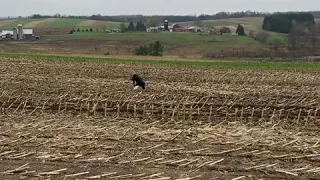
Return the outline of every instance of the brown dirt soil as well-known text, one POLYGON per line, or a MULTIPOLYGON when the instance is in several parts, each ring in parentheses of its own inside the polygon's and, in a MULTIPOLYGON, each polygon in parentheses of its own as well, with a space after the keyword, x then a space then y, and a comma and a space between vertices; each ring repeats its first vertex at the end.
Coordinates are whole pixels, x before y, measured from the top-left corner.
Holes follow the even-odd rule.
POLYGON ((0 20, 0 27, 13 22, 16 20, 0 20))
POLYGON ((36 28, 36 27, 40 27, 44 24, 48 24, 46 23, 51 22, 54 20, 52 19, 48 18, 40 21, 35 21, 25 24, 25 27, 36 28))
POLYGON ((25 59, 9 59, 1 58, 0 63, 0 150, 0 172, 3 179, 180 179, 293 179, 317 179, 319 175, 319 141, 320 137, 318 131, 320 117, 319 104, 319 71, 302 71, 268 70, 213 68, 194 68, 91 62, 40 61, 25 59), (133 92, 130 78, 132 71, 139 72, 147 80, 147 90, 143 92, 133 92))
POLYGON ((91 27, 89 26, 98 27, 104 27, 108 25, 108 22, 106 21, 88 20, 84 20, 86 21, 82 21, 78 26, 79 27, 91 27))
POLYGON ((64 27, 62 28, 35 28, 35 34, 38 35, 60 35, 69 34, 70 32, 73 28, 74 27, 64 27))
POLYGON ((56 18, 48 18, 42 21, 38 21, 34 22, 37 23, 32 26, 35 28, 47 28, 50 23, 56 20, 56 18))
POLYGON ((56 18, 47 18, 46 20, 34 22, 36 24, 32 24, 32 26, 34 29, 36 35, 58 35, 69 34, 73 27, 54 28, 49 28, 48 25, 52 22, 56 20, 56 18))

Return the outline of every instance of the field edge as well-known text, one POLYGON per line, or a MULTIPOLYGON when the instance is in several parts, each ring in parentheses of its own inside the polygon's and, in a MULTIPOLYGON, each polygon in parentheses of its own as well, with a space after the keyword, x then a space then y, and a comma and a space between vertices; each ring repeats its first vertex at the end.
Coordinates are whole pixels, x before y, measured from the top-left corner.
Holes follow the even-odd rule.
POLYGON ((39 54, 17 53, 8 53, 0 52, 0 58, 11 58, 15 59, 20 58, 28 58, 36 60, 48 60, 71 61, 87 62, 94 61, 98 62, 121 63, 131 63, 146 64, 159 65, 182 66, 209 67, 230 68, 251 68, 274 69, 320 69, 320 62, 299 62, 295 61, 289 62, 278 62, 265 60, 255 61, 245 61, 241 60, 237 61, 233 60, 203 60, 199 59, 191 60, 185 60, 181 59, 173 60, 163 59, 155 57, 157 59, 150 59, 154 57, 148 57, 141 59, 131 59, 123 57, 106 57, 84 56, 78 56, 49 54, 39 54))

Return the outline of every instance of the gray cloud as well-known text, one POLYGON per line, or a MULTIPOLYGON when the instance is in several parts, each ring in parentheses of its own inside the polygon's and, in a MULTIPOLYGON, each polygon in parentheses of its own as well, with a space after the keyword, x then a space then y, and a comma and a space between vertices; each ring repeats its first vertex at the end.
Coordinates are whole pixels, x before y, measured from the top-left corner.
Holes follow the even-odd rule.
POLYGON ((90 15, 99 13, 103 15, 135 14, 154 15, 159 15, 168 14, 173 15, 204 14, 212 14, 223 11, 233 12, 238 11, 244 11, 248 10, 265 12, 286 11, 296 11, 319 10, 320 4, 319 0, 252 0, 172 0, 2 0, 1 5, 0 16, 16 16, 20 15, 25 16, 37 13, 51 15, 57 13, 69 15, 90 15))

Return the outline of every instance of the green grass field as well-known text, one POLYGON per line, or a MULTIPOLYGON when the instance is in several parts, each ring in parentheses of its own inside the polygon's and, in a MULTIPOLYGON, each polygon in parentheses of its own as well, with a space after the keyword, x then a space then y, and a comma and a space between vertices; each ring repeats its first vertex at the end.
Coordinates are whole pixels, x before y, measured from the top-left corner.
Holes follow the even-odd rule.
MULTIPOLYGON (((230 35, 216 36, 201 36, 197 34, 193 33, 116 33, 110 34, 98 32, 76 32, 71 35, 62 35, 46 36, 45 39, 52 40, 82 40, 91 39, 117 41, 120 43, 133 42, 140 44, 148 44, 157 41, 161 42, 168 47, 173 46, 180 46, 181 49, 185 48, 189 49, 191 48, 187 46, 191 46, 201 50, 203 52, 217 52, 222 50, 231 49, 236 49, 245 48, 249 50, 256 50, 265 47, 257 41, 248 36, 234 36, 230 35)), ((176 52, 183 54, 184 50, 181 50, 181 52, 176 52)))
MULTIPOLYGON (((108 22, 107 26, 105 26, 109 29, 115 28, 119 28, 121 23, 119 22, 108 22)), ((129 24, 129 23, 125 23, 127 27, 129 24)))
MULTIPOLYGON (((250 30, 258 31, 262 29, 262 26, 263 18, 259 17, 255 17, 251 18, 236 18, 224 19, 212 20, 208 20, 202 21, 202 25, 205 27, 209 28, 217 26, 232 26, 235 28, 240 24, 244 25, 244 26, 248 32, 250 30)), ((183 22, 179 23, 182 24, 186 26, 192 26, 193 24, 193 22, 183 22)), ((234 30, 235 32, 235 29, 234 30)))
MULTIPOLYGON (((234 31, 238 24, 240 24, 244 25, 247 32, 251 30, 256 31, 261 31, 262 27, 263 17, 255 17, 251 18, 232 18, 228 19, 208 20, 202 21, 203 26, 208 28, 216 26, 231 26, 233 27, 234 31)), ((96 21, 98 23, 94 23, 91 27, 90 25, 86 26, 81 26, 81 23, 87 20, 82 19, 74 19, 66 18, 60 19, 59 18, 46 25, 49 27, 68 27, 73 26, 87 28, 101 28, 101 26, 104 26, 111 29, 115 27, 119 27, 121 23, 120 22, 116 22, 96 21)), ((44 18, 41 18, 37 19, 19 19, 13 22, 0 27, 0 29, 10 29, 17 26, 19 24, 25 24, 23 25, 36 21, 41 21, 46 19, 44 18)), ((180 24, 187 26, 192 26, 194 22, 177 22, 180 24)), ((320 23, 320 19, 316 19, 316 23, 320 23)))
POLYGON ((176 66, 186 66, 205 67, 228 68, 251 68, 258 69, 256 68, 269 69, 288 69, 286 70, 303 69, 316 70, 320 69, 320 62, 283 62, 253 61, 212 61, 190 60, 158 60, 152 59, 152 57, 148 60, 131 59, 119 58, 111 58, 89 57, 66 56, 56 55, 52 55, 30 54, 8 53, 0 53, 0 57, 5 58, 24 58, 38 60, 50 60, 55 61, 53 60, 64 61, 75 61, 84 62, 93 61, 115 63, 136 63, 157 65, 176 66))
POLYGON ((37 21, 41 21, 45 19, 42 18, 38 18, 40 19, 19 19, 13 22, 0 27, 0 29, 11 29, 18 26, 18 24, 22 24, 24 26, 29 23, 31 23, 37 21))
POLYGON ((103 33, 105 29, 107 29, 111 30, 113 28, 119 28, 121 23, 115 22, 106 22, 104 23, 103 21, 103 25, 101 22, 101 24, 85 25, 81 25, 81 23, 77 25, 75 29, 78 30, 76 29, 84 30, 92 28, 95 33, 98 29, 98 32, 102 32, 103 30, 103 33))
POLYGON ((244 36, 234 36, 230 35, 216 36, 201 36, 195 33, 116 33, 110 34, 98 32, 76 32, 71 35, 66 35, 46 36, 46 38, 51 39, 59 40, 74 39, 99 39, 112 40, 135 41, 143 41, 148 42, 161 41, 167 44, 197 44, 197 43, 201 44, 206 43, 206 44, 225 43, 233 43, 248 44, 257 42, 252 39, 252 38, 244 36))
POLYGON ((55 28, 70 27, 78 26, 82 21, 85 21, 82 19, 70 19, 64 18, 66 19, 59 19, 50 23, 49 23, 48 27, 55 28))

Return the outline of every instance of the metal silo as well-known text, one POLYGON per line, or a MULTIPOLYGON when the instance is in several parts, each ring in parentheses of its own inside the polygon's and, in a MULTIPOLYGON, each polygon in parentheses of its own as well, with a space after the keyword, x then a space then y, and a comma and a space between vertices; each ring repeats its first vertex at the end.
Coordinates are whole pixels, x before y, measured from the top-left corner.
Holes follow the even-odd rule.
POLYGON ((13 28, 13 39, 16 40, 18 39, 18 35, 17 28, 13 28))
POLYGON ((169 31, 169 24, 168 20, 165 20, 164 23, 164 31, 169 31))
POLYGON ((21 40, 23 39, 23 28, 22 24, 19 24, 18 27, 18 39, 21 40))

